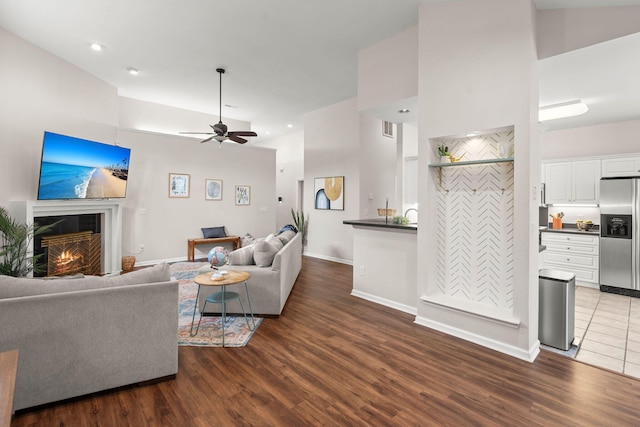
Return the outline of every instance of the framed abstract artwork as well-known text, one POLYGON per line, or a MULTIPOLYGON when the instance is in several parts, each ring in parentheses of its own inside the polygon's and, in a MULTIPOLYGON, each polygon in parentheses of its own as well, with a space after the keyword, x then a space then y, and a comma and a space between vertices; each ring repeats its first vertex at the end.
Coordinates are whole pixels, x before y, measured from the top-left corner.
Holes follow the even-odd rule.
POLYGON ((215 200, 219 201, 222 200, 222 187, 223 181, 216 179, 205 179, 205 200, 215 200))
POLYGON ((246 185, 236 185, 235 190, 235 205, 250 205, 251 199, 251 190, 250 186, 246 185))
POLYGON ((190 197, 190 174, 185 174, 169 173, 169 197, 174 198, 186 198, 190 197))
POLYGON ((316 209, 325 210, 344 210, 344 176, 337 176, 335 177, 331 177, 315 178, 314 185, 314 201, 316 209))

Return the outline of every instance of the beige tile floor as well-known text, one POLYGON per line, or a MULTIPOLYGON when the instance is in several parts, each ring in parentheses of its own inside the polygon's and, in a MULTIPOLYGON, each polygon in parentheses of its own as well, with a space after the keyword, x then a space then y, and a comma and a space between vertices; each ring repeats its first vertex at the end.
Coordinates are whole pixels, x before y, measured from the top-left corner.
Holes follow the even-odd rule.
POLYGON ((576 360, 596 366, 640 378, 640 298, 635 298, 601 292, 597 289, 577 286, 576 291, 575 324, 575 335, 574 344, 580 347, 576 356, 576 360))

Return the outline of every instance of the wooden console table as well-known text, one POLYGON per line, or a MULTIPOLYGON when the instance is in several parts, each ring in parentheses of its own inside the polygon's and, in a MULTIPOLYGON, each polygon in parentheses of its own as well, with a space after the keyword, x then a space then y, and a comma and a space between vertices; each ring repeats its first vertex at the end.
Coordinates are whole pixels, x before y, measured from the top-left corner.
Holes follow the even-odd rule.
POLYGON ((233 250, 237 249, 241 247, 241 238, 238 236, 226 236, 228 237, 212 238, 200 238, 188 239, 188 253, 187 257, 188 261, 194 261, 195 253, 195 248, 197 245, 210 244, 222 243, 229 242, 233 243, 233 250))
POLYGON ((0 427, 10 427, 13 411, 13 399, 18 361, 18 350, 12 350, 0 353, 0 427))

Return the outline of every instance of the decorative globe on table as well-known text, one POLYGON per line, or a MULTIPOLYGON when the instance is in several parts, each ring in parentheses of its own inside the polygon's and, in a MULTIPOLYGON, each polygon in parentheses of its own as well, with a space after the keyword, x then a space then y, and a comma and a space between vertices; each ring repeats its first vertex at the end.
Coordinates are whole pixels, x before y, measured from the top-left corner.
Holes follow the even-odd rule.
POLYGON ((218 246, 211 249, 208 254, 207 258, 212 267, 220 267, 226 264, 228 260, 229 254, 228 250, 224 247, 218 246))

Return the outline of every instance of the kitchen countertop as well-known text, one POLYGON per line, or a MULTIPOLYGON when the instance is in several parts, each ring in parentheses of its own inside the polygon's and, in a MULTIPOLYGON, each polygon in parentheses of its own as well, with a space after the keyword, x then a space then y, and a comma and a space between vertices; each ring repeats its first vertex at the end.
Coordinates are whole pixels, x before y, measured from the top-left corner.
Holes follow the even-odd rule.
MULTIPOLYGON (((360 219, 358 220, 344 220, 343 224, 355 226, 363 226, 383 228, 400 229, 417 231, 417 224, 414 223, 405 225, 399 224, 395 224, 388 222, 383 219, 360 219)), ((575 229, 572 231, 568 230, 564 232, 585 233, 594 233, 592 232, 582 232, 575 229)), ((546 250, 546 245, 539 245, 539 252, 546 250)), ((547 231, 545 227, 540 227, 540 231, 547 231)), ((550 231, 561 232, 561 230, 548 230, 550 231)))
POLYGON ((412 231, 417 231, 417 224, 413 223, 404 225, 391 223, 391 219, 387 222, 383 219, 360 219, 358 220, 344 220, 343 223, 344 224, 356 226, 365 226, 383 228, 400 229, 412 231))
POLYGON ((588 231, 579 230, 575 224, 571 224, 563 223, 562 225, 562 229, 554 229, 551 227, 547 227, 541 226, 540 231, 548 232, 563 233, 585 234, 590 235, 595 235, 599 236, 599 229, 600 231, 599 225, 594 225, 592 229, 588 231))

